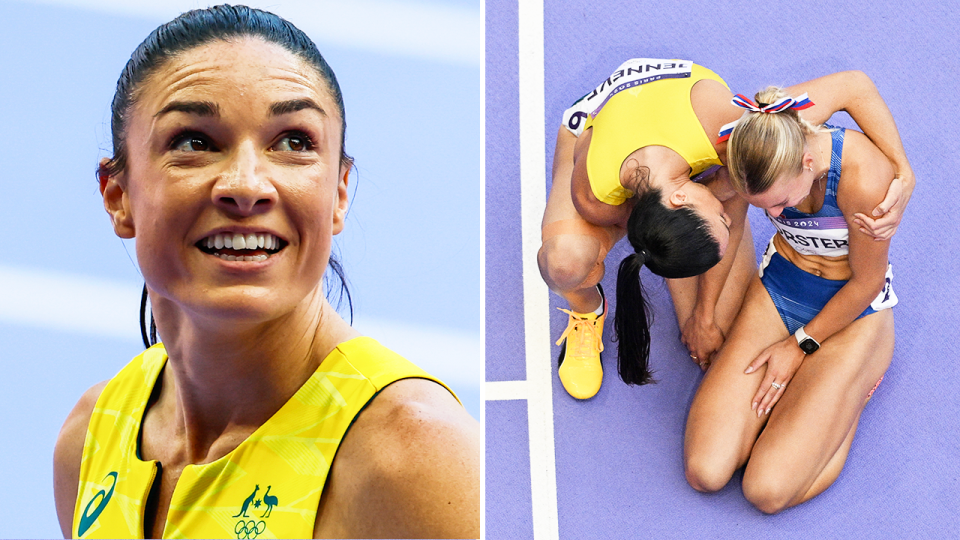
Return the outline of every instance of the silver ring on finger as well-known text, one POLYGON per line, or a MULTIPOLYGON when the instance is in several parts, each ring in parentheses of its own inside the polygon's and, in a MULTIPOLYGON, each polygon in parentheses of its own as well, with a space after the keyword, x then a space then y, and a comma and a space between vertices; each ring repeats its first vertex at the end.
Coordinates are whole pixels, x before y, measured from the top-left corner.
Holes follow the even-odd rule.
POLYGON ((774 382, 770 385, 776 390, 779 390, 785 386, 785 384, 781 384, 774 382))

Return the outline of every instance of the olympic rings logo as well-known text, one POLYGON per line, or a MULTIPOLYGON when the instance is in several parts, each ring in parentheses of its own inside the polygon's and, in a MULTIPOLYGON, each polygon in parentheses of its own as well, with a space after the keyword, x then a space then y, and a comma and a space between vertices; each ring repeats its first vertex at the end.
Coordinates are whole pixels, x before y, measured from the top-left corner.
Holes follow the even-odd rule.
POLYGON ((257 521, 253 520, 245 521, 242 520, 237 522, 235 529, 235 533, 238 539, 255 539, 266 530, 266 525, 263 520, 257 521))

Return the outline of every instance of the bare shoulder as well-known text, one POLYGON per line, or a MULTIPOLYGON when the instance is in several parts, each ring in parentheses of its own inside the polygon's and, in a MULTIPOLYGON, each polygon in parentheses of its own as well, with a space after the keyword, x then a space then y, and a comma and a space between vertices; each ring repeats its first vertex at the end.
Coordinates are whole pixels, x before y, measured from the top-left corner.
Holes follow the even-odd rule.
POLYGON ((838 190, 838 203, 846 215, 855 212, 869 213, 884 197, 894 176, 893 165, 868 137, 858 131, 848 129, 845 133, 842 163, 842 181, 838 190))
POLYGON ((407 379, 393 383, 382 391, 358 417, 343 441, 332 468, 317 523, 317 535, 347 537, 478 538, 480 533, 482 436, 480 426, 442 385, 423 379, 407 379))
POLYGON ((64 537, 69 537, 71 532, 74 508, 78 489, 80 468, 82 453, 88 425, 95 405, 107 381, 104 381, 89 388, 83 395, 67 417, 59 433, 54 451, 54 484, 56 507, 58 518, 64 537))
POLYGON ((723 125, 739 118, 744 111, 732 104, 733 95, 729 88, 718 81, 711 79, 704 79, 697 82, 693 87, 690 94, 691 104, 695 113, 708 137, 711 141, 715 140, 718 133, 723 125))

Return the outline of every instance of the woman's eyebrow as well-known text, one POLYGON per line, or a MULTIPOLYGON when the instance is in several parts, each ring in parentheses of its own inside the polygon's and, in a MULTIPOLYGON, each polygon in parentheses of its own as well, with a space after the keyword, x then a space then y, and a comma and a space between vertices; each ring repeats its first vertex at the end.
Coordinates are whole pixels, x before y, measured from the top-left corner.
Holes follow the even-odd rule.
POLYGON ((218 104, 206 101, 173 101, 161 109, 154 117, 157 118, 171 112, 181 112, 201 116, 219 116, 220 113, 218 104))
POLYGON ((291 113, 306 109, 311 109, 315 110, 325 117, 327 113, 315 102, 311 99, 307 98, 301 98, 277 102, 271 105, 270 110, 270 116, 276 116, 291 113))

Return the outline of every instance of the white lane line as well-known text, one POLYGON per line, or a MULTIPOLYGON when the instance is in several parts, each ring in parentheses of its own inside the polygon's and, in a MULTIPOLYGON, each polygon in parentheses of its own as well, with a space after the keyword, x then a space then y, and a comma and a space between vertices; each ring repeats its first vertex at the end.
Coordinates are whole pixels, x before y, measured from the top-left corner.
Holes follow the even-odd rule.
POLYGON ((552 364, 550 360, 549 309, 548 290, 539 273, 536 256, 540 246, 541 222, 546 202, 545 156, 544 36, 543 0, 520 0, 518 9, 519 43, 519 132, 521 187, 521 223, 526 371, 528 392, 528 411, 533 535, 535 540, 559 540, 552 389, 552 364))
POLYGON ((499 381, 497 382, 486 382, 484 386, 484 400, 489 401, 526 400, 529 396, 529 385, 528 381, 499 381))

